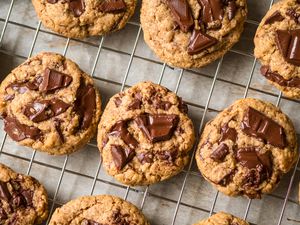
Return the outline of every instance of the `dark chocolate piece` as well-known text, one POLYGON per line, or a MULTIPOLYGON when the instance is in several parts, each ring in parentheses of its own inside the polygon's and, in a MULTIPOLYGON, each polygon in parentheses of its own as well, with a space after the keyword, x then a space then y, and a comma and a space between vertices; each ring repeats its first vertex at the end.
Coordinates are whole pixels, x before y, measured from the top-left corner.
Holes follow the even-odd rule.
POLYGON ((16 118, 7 116, 7 117, 4 118, 4 129, 7 133, 13 140, 18 142, 28 138, 35 140, 39 139, 42 135, 40 130, 39 129, 35 127, 31 127, 24 124, 21 124, 16 118))
POLYGON ((300 14, 296 12, 296 10, 291 8, 287 10, 286 15, 290 17, 292 19, 298 24, 300 23, 300 14))
POLYGON ((287 62, 297 66, 300 66, 300 28, 296 30, 289 31, 283 30, 277 30, 276 33, 276 44, 278 47, 282 55, 287 62))
POLYGON ((113 159, 115 165, 118 170, 119 170, 123 169, 126 164, 127 164, 132 160, 135 155, 135 151, 129 148, 124 149, 122 146, 116 145, 112 145, 111 148, 111 152, 113 159))
POLYGON ((11 198, 11 195, 8 189, 7 184, 6 182, 0 181, 0 199, 5 200, 3 201, 9 202, 11 198))
POLYGON ((126 10, 126 5, 124 1, 125 0, 103 0, 100 4, 98 8, 100 12, 111 13, 117 13, 122 12, 126 10))
POLYGON ((5 89, 11 88, 12 90, 16 91, 21 94, 22 94, 29 90, 38 90, 39 88, 39 86, 42 80, 41 81, 41 77, 37 77, 35 80, 31 81, 26 81, 19 83, 12 83, 8 85, 5 89))
POLYGON ((156 154, 159 159, 162 160, 169 161, 167 162, 171 163, 175 162, 176 159, 178 154, 178 150, 172 150, 174 151, 169 151, 157 152, 156 154))
POLYGON ((221 128, 221 135, 222 135, 219 141, 219 143, 228 139, 235 143, 237 138, 237 131, 233 128, 231 128, 227 125, 229 124, 224 124, 226 125, 221 128))
POLYGON ((137 157, 139 161, 143 164, 148 163, 152 163, 153 161, 153 157, 154 157, 152 153, 140 153, 136 155, 138 156, 137 157))
POLYGON ((188 112, 188 108, 187 104, 183 101, 181 97, 178 97, 179 103, 178 108, 179 106, 179 110, 183 113, 187 114, 188 112))
POLYGON ((233 1, 229 1, 228 4, 228 18, 230 21, 235 17, 237 10, 237 6, 235 0, 231 0, 233 1))
POLYGON ((203 33, 202 32, 198 30, 194 30, 190 39, 190 40, 187 51, 189 52, 187 53, 191 55, 199 53, 204 50, 214 45, 218 42, 217 39, 216 39, 212 37, 207 34, 203 33))
POLYGON ((48 3, 54 4, 58 2, 58 0, 47 0, 48 3))
POLYGON ((207 24, 213 22, 217 20, 222 20, 224 15, 223 5, 221 0, 198 0, 202 7, 202 19, 205 24, 207 24))
POLYGON ((138 143, 134 137, 129 133, 128 129, 128 125, 127 121, 119 121, 113 126, 109 134, 110 135, 114 136, 119 137, 131 148, 134 149, 138 147, 138 143))
POLYGON ((250 107, 246 110, 243 120, 241 124, 242 131, 248 135, 259 138, 263 140, 268 144, 272 145, 276 147, 283 148, 286 146, 285 135, 284 129, 278 124, 274 121, 260 112, 250 107))
POLYGON ((84 219, 83 219, 80 225, 103 225, 105 224, 101 224, 92 220, 84 219))
POLYGON ((172 136, 176 128, 179 121, 179 119, 177 115, 165 114, 158 114, 154 115, 146 114, 145 114, 137 116, 134 120, 137 125, 144 134, 152 143, 162 141, 169 140, 172 136))
POLYGON ((122 101, 120 97, 116 97, 114 101, 114 102, 117 108, 118 107, 122 104, 122 101))
POLYGON ((65 140, 64 137, 61 127, 61 121, 57 119, 54 121, 54 123, 55 129, 59 136, 61 143, 64 143, 65 140))
POLYGON ((279 11, 275 11, 270 17, 266 19, 265 24, 272 24, 276 22, 279 22, 284 20, 284 18, 279 11))
POLYGON ((54 90, 69 86, 72 81, 73 80, 71 76, 64 74, 58 71, 52 69, 46 68, 46 70, 44 72, 42 79, 42 81, 39 87, 39 90, 43 92, 54 91, 54 90))
POLYGON ((194 24, 194 20, 193 19, 191 10, 187 1, 188 0, 166 0, 166 2, 171 11, 174 18, 176 22, 179 26, 182 31, 184 32, 188 32, 194 24))
POLYGON ((141 100, 137 99, 134 99, 130 104, 128 107, 129 110, 133 110, 140 109, 141 108, 141 104, 142 104, 141 100))
POLYGON ((46 100, 36 101, 28 105, 24 108, 24 114, 31 120, 36 123, 47 120, 55 116, 57 116, 66 111, 70 106, 70 104, 68 104, 61 100, 55 98, 50 100, 46 100))
POLYGON ((211 158, 215 161, 222 162, 225 158, 229 152, 229 148, 228 147, 225 143, 222 143, 211 153, 210 158, 211 158))
POLYGON ((274 82, 280 85, 281 86, 297 88, 300 88, 300 77, 295 77, 288 80, 284 79, 279 73, 273 72, 270 70, 269 66, 262 66, 260 70, 262 75, 264 76, 269 80, 274 82))
POLYGON ((84 0, 69 0, 69 7, 70 9, 73 13, 75 17, 78 17, 82 15, 85 11, 85 4, 84 0))

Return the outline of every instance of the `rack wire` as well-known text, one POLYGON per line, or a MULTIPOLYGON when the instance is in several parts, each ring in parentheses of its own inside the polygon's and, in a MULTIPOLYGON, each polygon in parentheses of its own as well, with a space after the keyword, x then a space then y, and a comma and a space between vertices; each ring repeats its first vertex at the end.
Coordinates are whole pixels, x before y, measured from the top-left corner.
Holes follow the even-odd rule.
MULTIPOLYGON (((33 149, 30 159, 2 151, 7 139, 7 134, 4 134, 0 147, 0 156, 5 155, 24 160, 29 162, 26 174, 30 174, 34 163, 51 168, 56 169, 60 171, 53 197, 50 202, 50 216, 55 209, 55 205, 61 205, 57 200, 57 196, 61 186, 64 175, 67 172, 78 176, 82 176, 93 180, 90 190, 90 195, 94 194, 96 183, 99 182, 107 183, 114 186, 122 186, 112 182, 106 181, 98 177, 100 171, 102 166, 102 161, 101 159, 95 171, 95 175, 91 176, 67 169, 69 156, 65 156, 63 164, 61 168, 57 166, 52 165, 36 160, 36 151, 33 149)), ((142 200, 139 207, 142 211, 148 197, 152 196, 176 203, 176 206, 172 212, 173 216, 171 224, 175 225, 181 205, 208 212, 210 216, 215 212, 214 210, 220 193, 217 190, 210 208, 204 209, 191 205, 182 202, 183 194, 187 185, 187 180, 190 175, 201 176, 200 174, 192 171, 192 167, 194 160, 196 148, 194 146, 192 157, 187 169, 183 171, 185 175, 182 183, 178 197, 176 201, 151 193, 148 186, 145 190, 140 190, 127 186, 126 191, 123 197, 126 201, 130 192, 133 191, 142 194, 142 200)), ((230 51, 253 59, 253 61, 250 74, 249 73, 247 84, 244 86, 231 81, 224 80, 218 77, 223 61, 223 57, 219 59, 209 90, 205 105, 188 102, 186 103, 203 111, 200 124, 198 128, 200 134, 205 124, 206 116, 208 111, 218 112, 218 110, 210 107, 212 97, 217 81, 222 81, 234 85, 240 86, 245 88, 244 95, 245 99, 248 95, 249 90, 265 93, 266 91, 252 87, 251 84, 257 61, 252 55, 246 52, 235 50, 230 51)), ((100 57, 101 51, 104 49, 103 44, 105 37, 101 35, 94 62, 90 73, 93 79, 121 86, 120 91, 122 91, 128 86, 126 83, 134 58, 142 58, 135 55, 138 42, 142 32, 140 24, 133 22, 129 22, 131 25, 136 26, 138 30, 133 47, 129 55, 129 59, 127 67, 121 83, 108 79, 101 78, 94 76, 95 71, 100 57)), ((0 37, 0 47, 1 47, 8 25, 11 24, 35 31, 29 52, 27 56, 20 55, 0 49, 2 53, 25 59, 31 57, 37 42, 38 37, 41 32, 63 37, 59 35, 42 29, 40 20, 35 28, 24 24, 10 21, 10 17, 16 0, 11 0, 9 6, 7 13, 6 18, 0 18, 0 22, 4 22, 0 37)), ((297 165, 293 170, 282 206, 277 225, 283 224, 283 218, 289 197, 295 177, 296 172, 300 170, 297 165)), ((161 85, 167 66, 165 63, 158 62, 147 58, 143 58, 144 59, 161 65, 161 71, 157 83, 161 85)), ((299 104, 299 101, 285 98, 280 91, 277 96, 277 101, 276 105, 279 106, 282 99, 290 101, 294 104, 299 104)), ((184 75, 184 69, 180 69, 180 71, 174 92, 177 93, 181 84, 181 81, 184 75)), ((249 200, 244 214, 244 219, 247 219, 249 212, 251 208, 252 200, 249 200)), ((71 39, 67 37, 63 52, 63 56, 67 54, 71 39)), ((259 21, 247 20, 246 23, 255 25, 259 25, 259 21)), ((201 76, 207 76, 198 72, 189 70, 189 72, 197 74, 201 76)), ((88 45, 95 45, 84 41, 75 40, 88 45)), ((125 54, 118 50, 107 49, 114 52, 125 54)), ((97 148, 95 144, 89 143, 90 147, 97 148)), ((274 0, 271 0, 270 7, 273 5, 274 0)), ((299 156, 296 164, 299 164, 299 156)), ((50 217, 49 215, 47 223, 49 223, 50 217)), ((275 96, 273 93, 267 94, 275 96)))

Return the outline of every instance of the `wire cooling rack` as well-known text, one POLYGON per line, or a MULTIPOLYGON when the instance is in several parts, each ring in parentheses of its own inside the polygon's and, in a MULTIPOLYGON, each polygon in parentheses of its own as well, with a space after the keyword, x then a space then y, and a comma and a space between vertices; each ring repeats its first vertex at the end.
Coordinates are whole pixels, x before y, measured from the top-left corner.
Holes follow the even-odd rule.
MULTIPOLYGON (((300 102, 288 99, 268 84, 258 73, 259 64, 252 54, 253 50, 252 39, 261 18, 266 11, 275 2, 267 0, 248 0, 250 15, 245 25, 246 29, 240 42, 226 55, 208 67, 198 70, 186 70, 171 68, 157 59, 146 46, 142 39, 142 31, 137 14, 124 30, 108 36, 83 40, 76 40, 65 38, 44 28, 36 16, 29 0, 0 0, 0 63, 1 79, 18 64, 39 51, 45 50, 59 52, 74 60, 87 72, 91 74, 98 86, 105 102, 114 94, 141 80, 151 80, 168 87, 183 97, 190 107, 190 114, 196 125, 196 129, 200 133, 206 122, 213 117, 222 109, 238 98, 255 97, 271 101, 290 115, 295 124, 299 134, 300 117, 299 119, 300 102), (252 12, 262 10, 258 16, 252 12)), ((242 197, 236 198, 230 198, 220 193, 210 186, 201 176, 194 163, 194 151, 191 156, 192 160, 182 173, 167 181, 147 187, 132 187, 124 186, 104 173, 95 140, 91 141, 83 150, 68 156, 58 157, 50 156, 16 145, 1 129, 0 162, 4 163, 21 172, 35 176, 45 185, 49 192, 50 204, 50 213, 66 202, 81 195, 89 195, 106 193, 117 195, 136 204, 150 220, 151 224, 163 225, 168 224, 191 224, 209 216, 220 210, 229 212, 248 220, 253 224, 269 225, 274 224, 299 224, 300 217, 297 196, 300 170, 297 166, 287 175, 283 179, 281 183, 274 193, 264 196, 262 200, 248 200, 242 197)))

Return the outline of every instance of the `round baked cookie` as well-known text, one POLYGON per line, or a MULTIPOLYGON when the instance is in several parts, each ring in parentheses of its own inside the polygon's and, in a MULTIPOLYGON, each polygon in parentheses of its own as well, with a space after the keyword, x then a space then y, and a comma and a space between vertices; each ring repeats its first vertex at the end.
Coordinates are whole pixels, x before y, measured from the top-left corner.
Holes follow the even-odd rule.
POLYGON ((2 82, 0 86, 0 114, 4 120, 4 129, 10 137, 21 145, 27 146, 54 155, 69 154, 77 150, 88 142, 95 135, 101 112, 101 100, 98 92, 94 86, 93 79, 85 73, 73 62, 58 54, 43 52, 29 59, 12 71, 2 82))
POLYGON ((223 212, 218 212, 220 213, 215 214, 207 219, 205 220, 203 220, 193 225, 248 225, 250 224, 239 218, 227 213, 223 212))
POLYGON ((46 191, 44 187, 34 178, 30 176, 26 176, 15 172, 7 166, 0 164, 0 224, 5 225, 9 225, 13 224, 20 225, 30 225, 39 224, 43 222, 47 218, 48 214, 48 200, 46 191))
POLYGON ((71 38, 84 38, 90 36, 103 35, 123 28, 134 13, 136 5, 136 0, 32 0, 32 2, 38 15, 44 26, 58 33, 71 38))
POLYGON ((210 63, 222 56, 238 41, 243 30, 243 26, 247 13, 247 9, 246 0, 143 0, 141 12, 141 23, 144 33, 144 39, 149 46, 161 60, 171 65, 184 68, 201 67, 210 63))
POLYGON ((257 30, 254 41, 255 43, 255 55, 260 61, 262 65, 261 69, 261 73, 267 80, 281 91, 287 96, 291 98, 300 98, 300 18, 300 1, 296 0, 283 0, 273 5, 261 22, 257 30))
POLYGON ((248 98, 236 101, 233 105, 223 111, 214 119, 207 124, 201 136, 200 142, 197 149, 196 156, 197 164, 204 178, 210 182, 220 191, 231 196, 244 195, 250 198, 260 198, 262 194, 271 192, 279 182, 282 175, 287 172, 293 167, 298 157, 296 134, 294 128, 289 118, 276 107, 270 103, 248 98))
POLYGON ((112 97, 107 105, 99 124, 98 133, 98 146, 102 155, 104 166, 108 173, 124 184, 131 185, 146 185, 155 183, 164 180, 173 176, 180 172, 188 162, 189 158, 188 154, 192 147, 194 142, 194 130, 192 122, 187 115, 187 106, 176 94, 161 86, 150 82, 142 82, 112 97))
POLYGON ((49 225, 99 225, 103 224, 112 225, 124 225, 149 225, 144 215, 132 204, 117 197, 108 195, 99 195, 97 196, 89 196, 81 197, 77 199, 71 201, 64 205, 60 208, 56 209, 50 221, 49 225))

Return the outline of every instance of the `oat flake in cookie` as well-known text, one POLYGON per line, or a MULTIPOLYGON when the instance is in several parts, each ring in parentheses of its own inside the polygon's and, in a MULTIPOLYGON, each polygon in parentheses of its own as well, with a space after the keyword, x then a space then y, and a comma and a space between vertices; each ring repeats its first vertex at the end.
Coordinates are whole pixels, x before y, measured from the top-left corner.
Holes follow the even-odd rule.
POLYGON ((205 220, 203 220, 193 225, 250 225, 247 222, 239 218, 227 213, 223 212, 218 212, 220 213, 217 213, 205 220))
POLYGON ((103 35, 123 28, 134 13, 136 5, 136 0, 32 0, 35 9, 44 26, 62 35, 73 38, 84 38, 90 36, 103 35))
POLYGON ((0 113, 4 121, 4 129, 12 139, 22 145, 55 155, 68 154, 74 152, 84 145, 94 136, 101 113, 101 102, 99 94, 95 87, 92 78, 81 70, 75 63, 58 54, 43 52, 29 59, 12 71, 2 82, 0 88, 0 113))
POLYGON ((288 97, 293 98, 300 99, 300 2, 297 0, 283 0, 273 5, 261 22, 257 30, 255 37, 255 55, 260 61, 262 65, 261 68, 261 73, 267 80, 281 91, 288 97))
POLYGON ((233 105, 223 111, 214 119, 207 124, 201 136, 200 142, 197 149, 196 156, 197 164, 204 178, 210 182, 220 191, 231 196, 244 195, 250 198, 260 198, 262 194, 271 192, 279 182, 282 175, 286 173, 293 167, 298 155, 297 147, 296 134, 293 126, 288 117, 272 104, 258 100, 249 98, 236 101, 233 105))
POLYGON ((117 197, 108 195, 100 195, 96 196, 89 196, 81 197, 77 199, 71 201, 61 207, 56 209, 50 221, 49 225, 70 225, 68 224, 77 225, 149 225, 149 224, 144 215, 132 204, 117 197))
POLYGON ((194 131, 192 122, 187 115, 187 106, 176 94, 161 86, 150 82, 142 82, 112 97, 109 102, 104 112, 99 125, 98 132, 98 146, 102 155, 104 166, 108 173, 124 184, 133 185, 146 185, 155 183, 164 180, 173 176, 180 172, 187 163, 189 158, 188 154, 192 147, 194 142, 194 131))
POLYGON ((3 225, 29 225, 40 224, 47 218, 48 214, 48 203, 47 194, 45 189, 37 180, 32 177, 19 174, 15 172, 6 166, 0 163, 0 224, 3 225))
POLYGON ((214 61, 225 54, 239 39, 242 32, 247 13, 247 9, 246 0, 143 0, 141 12, 141 22, 144 33, 144 39, 149 46, 156 54, 160 59, 169 64, 178 67, 187 68, 204 66, 214 61))

